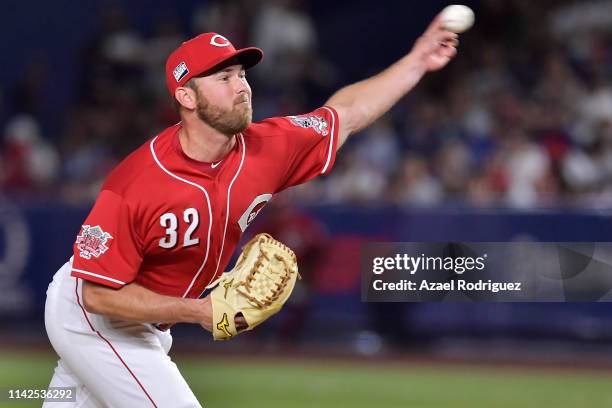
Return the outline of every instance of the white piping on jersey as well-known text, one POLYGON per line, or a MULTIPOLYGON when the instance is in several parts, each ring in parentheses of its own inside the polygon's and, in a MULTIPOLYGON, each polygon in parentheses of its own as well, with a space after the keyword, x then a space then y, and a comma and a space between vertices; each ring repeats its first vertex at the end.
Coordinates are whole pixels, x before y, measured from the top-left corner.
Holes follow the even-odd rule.
POLYGON ((238 135, 240 135, 240 139, 242 142, 243 148, 241 160, 239 167, 235 175, 229 185, 227 193, 226 213, 226 217, 221 247, 216 267, 215 272, 211 277, 211 279, 206 286, 210 285, 216 275, 219 268, 223 253, 224 245, 228 223, 230 216, 230 201, 231 191, 232 187, 240 172, 242 168, 246 152, 246 144, 243 137, 242 133, 238 135))
POLYGON ((333 143, 334 133, 335 129, 335 117, 333 111, 327 107, 323 107, 323 109, 326 109, 331 114, 332 120, 329 150, 327 160, 321 172, 321 174, 325 173, 330 163, 332 155, 333 143))
POLYGON ((210 247, 210 243, 212 223, 212 215, 210 199, 208 194, 205 188, 195 183, 188 180, 182 178, 172 173, 165 168, 158 159, 154 150, 154 144, 158 137, 157 135, 150 143, 150 149, 153 157, 158 166, 165 172, 172 177, 187 184, 191 185, 197 188, 203 192, 205 196, 208 205, 209 219, 209 224, 207 242, 207 247, 205 257, 202 264, 193 278, 189 286, 185 292, 182 296, 184 298, 188 294, 204 267, 208 259, 210 247))
POLYGON ((88 275, 98 278, 110 281, 118 284, 125 285, 126 285, 126 283, 122 281, 94 273, 79 269, 75 268, 71 268, 71 270, 77 272, 88 275))

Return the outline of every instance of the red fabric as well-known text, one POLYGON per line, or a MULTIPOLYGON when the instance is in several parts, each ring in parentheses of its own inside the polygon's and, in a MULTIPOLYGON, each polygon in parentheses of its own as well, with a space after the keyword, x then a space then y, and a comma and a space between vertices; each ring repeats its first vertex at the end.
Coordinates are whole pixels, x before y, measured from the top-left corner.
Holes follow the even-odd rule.
POLYGON ((352 291, 359 285, 360 279, 360 270, 361 246, 367 239, 361 236, 335 236, 330 242, 319 264, 320 268, 315 275, 315 279, 313 286, 317 292, 330 294, 337 293, 344 293, 352 291))
MULTIPOLYGON (((213 171, 205 170, 207 163, 194 163, 177 150, 175 140, 181 124, 170 127, 135 151, 113 170, 103 186, 97 201, 85 222, 74 245, 73 275, 116 288, 134 281, 158 293, 174 296, 198 297, 212 280, 223 272, 243 232, 272 195, 280 190, 309 180, 330 169, 334 161, 337 143, 337 114, 331 108, 321 108, 300 118, 317 117, 316 123, 326 122, 328 130, 326 134, 318 128, 296 125, 291 119, 280 117, 251 125, 243 134, 237 136, 236 146, 213 171), (93 235, 102 233, 109 237, 104 245, 93 235), (170 243, 175 231, 177 243, 168 249, 161 243, 170 243), (172 219, 176 221, 176 230, 172 229, 172 219)), ((297 123, 312 123, 302 120, 297 123)))
POLYGON ((6 147, 3 153, 4 168, 3 170, 5 174, 2 183, 3 187, 7 189, 29 189, 33 184, 28 167, 27 160, 29 153, 28 147, 18 143, 9 143, 6 147))
POLYGON ((569 144, 569 138, 563 132, 559 131, 550 131, 542 136, 542 142, 548 153, 552 161, 556 163, 560 162, 564 158, 570 147, 569 144))
POLYGON ((257 64, 263 58, 263 52, 258 48, 252 47, 236 50, 232 44, 224 37, 215 33, 204 33, 182 43, 168 58, 166 64, 166 80, 167 88, 172 96, 176 88, 183 85, 191 78, 207 71, 219 65, 230 58, 236 57, 245 69, 249 68, 257 64))

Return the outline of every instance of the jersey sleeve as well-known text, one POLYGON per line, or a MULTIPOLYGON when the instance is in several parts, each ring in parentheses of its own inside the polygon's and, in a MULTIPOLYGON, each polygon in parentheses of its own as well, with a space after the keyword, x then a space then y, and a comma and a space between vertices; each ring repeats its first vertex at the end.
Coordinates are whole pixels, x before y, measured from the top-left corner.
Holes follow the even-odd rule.
POLYGON ((280 127, 281 135, 279 142, 283 147, 286 163, 285 175, 277 192, 293 186, 304 183, 319 175, 327 174, 331 169, 335 160, 338 138, 338 113, 331 107, 326 106, 304 115, 290 116, 271 119, 280 127))
POLYGON ((74 254, 71 275, 90 281, 115 288, 119 288, 134 280, 142 262, 142 242, 137 235, 135 227, 136 219, 135 215, 126 201, 118 194, 109 190, 102 190, 92 210, 85 221, 73 246, 74 254))

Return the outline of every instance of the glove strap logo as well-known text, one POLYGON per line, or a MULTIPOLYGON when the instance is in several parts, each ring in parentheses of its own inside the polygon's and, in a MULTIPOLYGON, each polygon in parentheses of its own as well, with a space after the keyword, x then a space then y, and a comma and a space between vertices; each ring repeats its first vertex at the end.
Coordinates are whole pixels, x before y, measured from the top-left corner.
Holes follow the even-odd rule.
POLYGON ((80 251, 79 256, 89 260, 93 256, 97 258, 108 250, 109 240, 114 238, 108 233, 103 231, 100 226, 96 226, 92 227, 88 225, 83 225, 81 235, 78 235, 76 241, 77 247, 80 251))
POLYGON ((223 283, 223 286, 225 290, 224 295, 224 299, 227 299, 228 290, 232 287, 234 279, 231 279, 230 281, 223 283))
POLYGON ((231 337, 232 337, 232 334, 228 331, 229 323, 227 315, 228 314, 224 312, 222 320, 216 325, 217 329, 224 332, 226 336, 231 337))

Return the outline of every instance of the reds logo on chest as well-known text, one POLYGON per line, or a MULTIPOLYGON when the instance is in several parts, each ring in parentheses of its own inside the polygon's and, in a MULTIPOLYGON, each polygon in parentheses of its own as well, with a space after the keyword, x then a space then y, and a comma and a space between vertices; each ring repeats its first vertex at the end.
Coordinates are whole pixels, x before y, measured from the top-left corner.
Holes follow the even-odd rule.
POLYGON ((272 194, 267 193, 256 196, 251 203, 240 217, 238 221, 238 225, 243 233, 246 229, 255 218, 268 201, 272 198, 272 194))
POLYGON ((103 231, 100 226, 96 226, 92 227, 88 225, 82 225, 82 234, 77 236, 76 242, 78 250, 80 251, 79 256, 86 259, 91 259, 91 255, 97 258, 108 250, 108 245, 106 245, 113 237, 108 233, 103 231))

